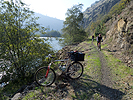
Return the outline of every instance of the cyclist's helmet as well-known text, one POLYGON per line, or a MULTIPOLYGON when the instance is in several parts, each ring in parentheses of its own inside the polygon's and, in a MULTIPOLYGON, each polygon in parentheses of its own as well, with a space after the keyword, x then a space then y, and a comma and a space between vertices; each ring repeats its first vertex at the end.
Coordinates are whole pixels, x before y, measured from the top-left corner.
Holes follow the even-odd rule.
POLYGON ((101 36, 101 34, 98 35, 101 36))

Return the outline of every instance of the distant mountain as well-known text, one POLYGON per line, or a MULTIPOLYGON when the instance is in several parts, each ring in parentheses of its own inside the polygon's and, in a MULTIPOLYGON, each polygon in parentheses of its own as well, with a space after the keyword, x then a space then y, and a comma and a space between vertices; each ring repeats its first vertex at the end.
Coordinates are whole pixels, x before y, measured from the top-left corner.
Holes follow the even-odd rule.
POLYGON ((65 21, 61 20, 47 16, 37 13, 35 13, 35 16, 40 18, 36 21, 39 23, 39 24, 47 28, 50 28, 50 30, 54 30, 59 31, 63 28, 63 22, 65 21))

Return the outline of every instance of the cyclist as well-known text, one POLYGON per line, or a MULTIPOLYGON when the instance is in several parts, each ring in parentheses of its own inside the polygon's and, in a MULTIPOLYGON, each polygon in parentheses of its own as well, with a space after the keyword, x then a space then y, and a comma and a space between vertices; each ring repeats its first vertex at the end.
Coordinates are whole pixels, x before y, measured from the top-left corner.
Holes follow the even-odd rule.
POLYGON ((92 41, 94 41, 94 34, 92 37, 92 41))
POLYGON ((101 34, 99 34, 99 36, 97 38, 97 47, 99 42, 100 43, 102 41, 103 41, 101 34))

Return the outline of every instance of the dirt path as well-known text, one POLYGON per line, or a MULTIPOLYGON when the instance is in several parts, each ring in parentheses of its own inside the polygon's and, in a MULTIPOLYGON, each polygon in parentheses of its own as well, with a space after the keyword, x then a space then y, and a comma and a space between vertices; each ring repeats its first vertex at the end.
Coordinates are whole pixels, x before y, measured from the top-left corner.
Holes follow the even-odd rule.
MULTIPOLYGON (((110 67, 108 67, 108 64, 106 60, 106 56, 100 51, 97 48, 93 43, 89 44, 88 43, 84 43, 84 46, 82 43, 84 50, 84 51, 86 54, 89 53, 89 55, 93 55, 95 57, 91 59, 94 59, 99 58, 100 62, 100 69, 99 71, 101 72, 94 73, 98 70, 98 67, 94 64, 95 65, 90 68, 94 67, 93 68, 92 73, 94 75, 89 74, 87 75, 91 75, 92 78, 88 78, 91 80, 88 80, 94 82, 97 86, 94 88, 93 89, 95 92, 101 95, 100 96, 99 98, 98 96, 95 98, 99 99, 98 98, 101 100, 121 100, 123 95, 124 95, 124 93, 116 89, 115 90, 114 83, 111 78, 112 78, 111 72, 110 71, 110 67), (95 76, 94 74, 95 73, 95 76), (98 81, 99 80, 101 81, 98 81)), ((94 99, 93 95, 92 98, 89 99, 95 100, 94 99)), ((95 94, 95 93, 93 94, 94 96, 95 94)), ((89 63, 91 63, 90 61, 89 63)))
POLYGON ((98 50, 96 46, 95 47, 93 43, 91 44, 97 49, 99 56, 101 64, 101 82, 102 86, 101 84, 99 92, 101 93, 101 99, 104 100, 116 100, 120 99, 120 94, 124 95, 123 94, 123 93, 117 90, 113 89, 113 83, 111 79, 110 70, 107 64, 104 54, 100 51, 98 50))

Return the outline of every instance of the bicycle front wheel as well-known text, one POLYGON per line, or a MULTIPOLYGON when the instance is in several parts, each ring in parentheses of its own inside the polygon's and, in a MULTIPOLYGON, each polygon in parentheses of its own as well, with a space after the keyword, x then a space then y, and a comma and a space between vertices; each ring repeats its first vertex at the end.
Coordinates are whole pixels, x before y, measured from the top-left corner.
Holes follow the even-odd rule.
POLYGON ((71 63, 67 70, 68 76, 69 78, 73 79, 77 79, 81 77, 83 73, 83 65, 81 63, 77 62, 73 62, 72 65, 71 63))
POLYGON ((101 44, 98 45, 100 46, 98 46, 100 51, 101 51, 101 44))
POLYGON ((56 76, 55 72, 51 67, 48 73, 48 75, 49 76, 45 77, 48 67, 42 67, 38 69, 35 74, 35 80, 38 85, 43 86, 49 86, 53 84, 55 80, 56 76))

